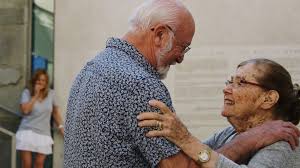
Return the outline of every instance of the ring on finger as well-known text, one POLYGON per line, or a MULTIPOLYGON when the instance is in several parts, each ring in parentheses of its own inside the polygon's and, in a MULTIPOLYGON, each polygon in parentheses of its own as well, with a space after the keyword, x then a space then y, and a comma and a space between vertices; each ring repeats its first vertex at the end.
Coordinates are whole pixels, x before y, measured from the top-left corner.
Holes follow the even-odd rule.
POLYGON ((162 129, 163 131, 163 126, 162 122, 158 121, 157 122, 157 130, 161 131, 162 129))
POLYGON ((159 111, 159 114, 164 115, 164 111, 159 111))

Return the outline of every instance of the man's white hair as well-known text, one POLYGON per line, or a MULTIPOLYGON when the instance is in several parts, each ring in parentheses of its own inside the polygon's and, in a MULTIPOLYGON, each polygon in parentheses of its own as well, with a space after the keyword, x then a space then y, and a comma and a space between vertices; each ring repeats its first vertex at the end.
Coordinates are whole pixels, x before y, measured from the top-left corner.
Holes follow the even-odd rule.
POLYGON ((180 0, 148 0, 145 2, 136 9, 133 14, 130 18, 129 21, 130 27, 130 31, 145 30, 152 27, 159 23, 166 24, 171 27, 173 31, 176 31, 177 26, 178 22, 178 14, 183 10, 187 10, 183 4, 180 0))
POLYGON ((158 64, 157 67, 157 71, 159 75, 160 79, 165 79, 170 68, 170 65, 161 65, 162 60, 166 53, 167 53, 172 50, 173 45, 174 33, 170 31, 169 34, 169 38, 167 43, 166 46, 156 52, 157 64, 158 64))

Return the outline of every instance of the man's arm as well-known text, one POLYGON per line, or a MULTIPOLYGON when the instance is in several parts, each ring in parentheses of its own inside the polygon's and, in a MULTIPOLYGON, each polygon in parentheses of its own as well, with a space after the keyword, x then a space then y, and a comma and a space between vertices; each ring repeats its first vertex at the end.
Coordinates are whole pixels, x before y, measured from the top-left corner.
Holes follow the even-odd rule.
POLYGON ((251 158, 247 165, 239 165, 235 163, 231 160, 221 155, 218 163, 218 167, 221 168, 225 167, 228 168, 259 168, 271 168, 275 167, 277 168, 296 167, 300 167, 295 165, 298 163, 296 163, 299 159, 299 154, 300 150, 299 148, 293 151, 287 142, 281 141, 268 146, 261 149, 253 156, 251 158))
POLYGON ((280 142, 269 146, 262 149, 252 158, 251 159, 248 165, 240 165, 227 158, 223 156, 217 156, 218 161, 213 161, 213 155, 211 160, 201 166, 200 166, 194 161, 185 154, 181 152, 173 156, 166 158, 159 162, 159 168, 213 168, 217 167, 236 168, 243 168, 254 167, 265 168, 276 167, 281 168, 285 167, 290 158, 293 158, 293 155, 296 155, 296 152, 299 152, 299 148, 298 151, 292 151, 291 149, 286 142, 280 142))
POLYGON ((224 146, 217 150, 217 152, 222 154, 228 158, 236 162, 242 161, 248 158, 260 149, 281 140, 287 141, 290 145, 293 150, 299 145, 299 141, 298 137, 300 136, 300 132, 298 128, 291 123, 278 120, 279 121, 272 121, 265 123, 262 125, 251 129, 247 131, 236 136, 233 140, 226 144, 224 146))

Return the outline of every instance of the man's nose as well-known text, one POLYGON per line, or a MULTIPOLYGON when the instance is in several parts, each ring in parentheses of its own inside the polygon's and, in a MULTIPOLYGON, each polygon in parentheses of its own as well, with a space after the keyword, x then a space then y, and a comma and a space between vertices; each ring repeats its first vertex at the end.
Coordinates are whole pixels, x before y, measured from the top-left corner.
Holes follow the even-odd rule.
POLYGON ((177 63, 181 63, 182 62, 184 58, 184 54, 181 54, 176 60, 177 63))

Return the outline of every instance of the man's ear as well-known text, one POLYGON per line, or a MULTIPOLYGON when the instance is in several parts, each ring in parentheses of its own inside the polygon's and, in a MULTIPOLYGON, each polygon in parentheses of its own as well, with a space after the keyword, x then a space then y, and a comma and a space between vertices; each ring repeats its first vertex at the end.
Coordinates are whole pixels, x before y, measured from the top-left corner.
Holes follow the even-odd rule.
POLYGON ((170 37, 169 36, 169 31, 170 31, 167 27, 167 26, 160 24, 157 25, 153 28, 150 30, 153 31, 154 35, 154 42, 156 47, 160 47, 164 46, 170 37))
POLYGON ((268 90, 264 96, 264 99, 261 106, 264 109, 269 109, 275 106, 276 102, 277 103, 279 99, 279 93, 275 90, 269 90, 269 92, 268 90))

